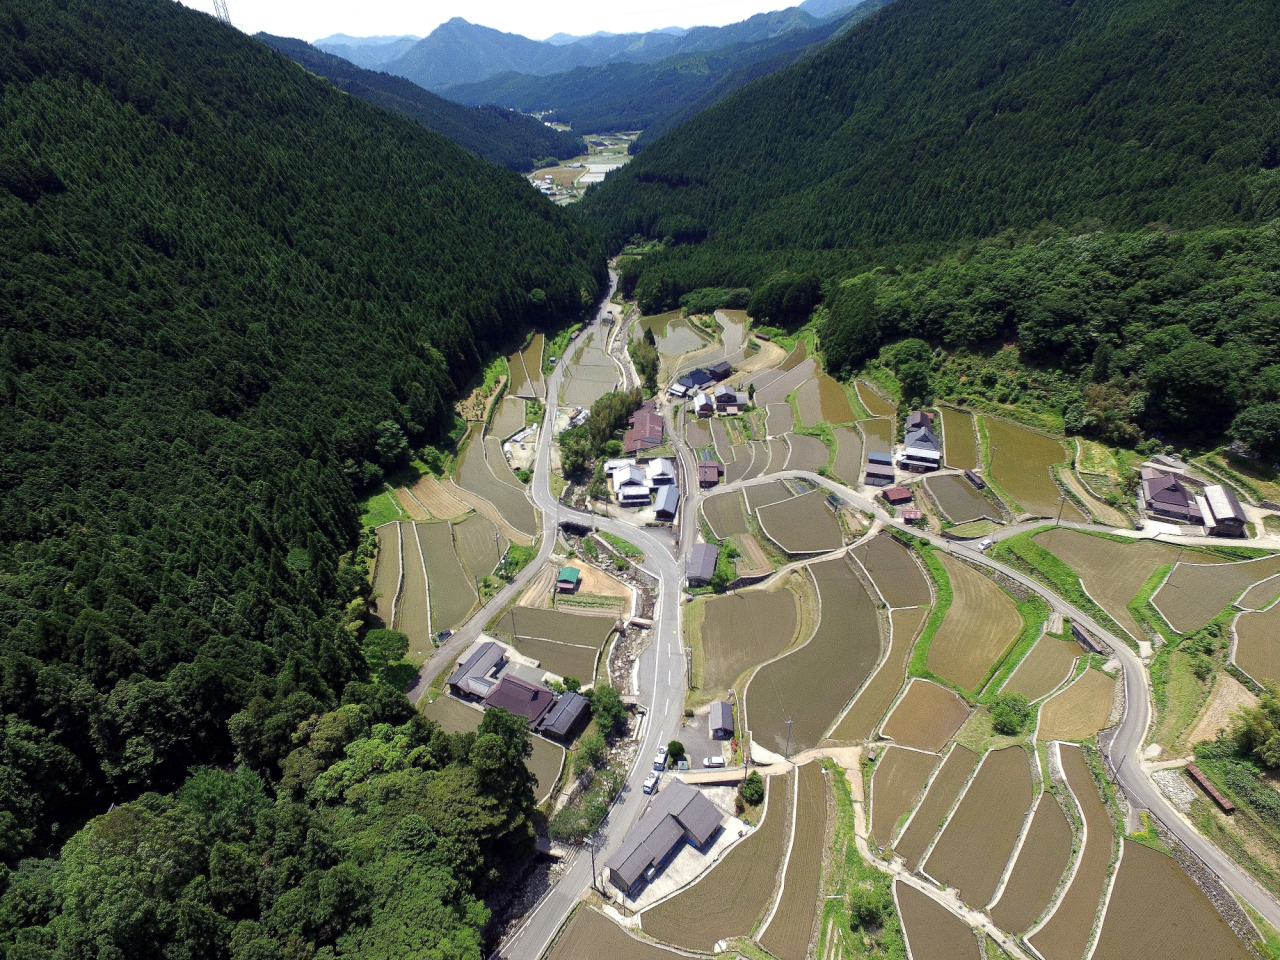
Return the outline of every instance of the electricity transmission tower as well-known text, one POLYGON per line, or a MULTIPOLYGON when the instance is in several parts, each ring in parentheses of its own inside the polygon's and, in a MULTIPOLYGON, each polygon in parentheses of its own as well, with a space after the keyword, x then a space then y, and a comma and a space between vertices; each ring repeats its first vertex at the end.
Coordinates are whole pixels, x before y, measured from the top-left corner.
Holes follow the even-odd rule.
POLYGON ((213 0, 215 11, 215 16, 221 21, 228 25, 231 25, 231 21, 225 0, 213 0))

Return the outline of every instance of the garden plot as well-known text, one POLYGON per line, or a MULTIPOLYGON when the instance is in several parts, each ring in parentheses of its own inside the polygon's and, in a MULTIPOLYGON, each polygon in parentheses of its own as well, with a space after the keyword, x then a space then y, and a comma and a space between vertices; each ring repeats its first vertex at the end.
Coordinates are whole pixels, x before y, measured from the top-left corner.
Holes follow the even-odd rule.
POLYGON ((793 499, 761 508, 757 515, 764 533, 789 554, 821 553, 838 549, 843 543, 843 534, 839 520, 826 502, 826 492, 820 488, 793 499))
POLYGON ((1247 960, 1253 955, 1242 943, 1212 904, 1177 862, 1167 855, 1126 838, 1118 873, 1093 958, 1097 960, 1131 960, 1135 958, 1157 957, 1163 960, 1197 960, 1210 957, 1216 960, 1247 960))
POLYGON ((856 382, 855 386, 859 399, 868 412, 875 418, 895 418, 897 413, 897 405, 886 399, 866 382, 861 380, 856 382))
MULTIPOLYGON (((641 914, 642 928, 646 934, 684 949, 712 953, 717 940, 751 935, 771 902, 792 827, 791 805, 793 788, 791 776, 767 778, 767 796, 764 819, 755 831, 735 846, 707 873, 696 883, 641 914)), ((592 943, 581 953, 563 956, 565 960, 591 956, 614 956, 603 952, 602 943, 592 943)))
POLYGON ((908 549, 888 534, 882 533, 871 540, 855 546, 851 552, 863 566, 888 606, 895 608, 930 604, 932 599, 928 581, 908 549))
POLYGON ((1020 694, 1033 702, 1051 693, 1071 676, 1075 663, 1081 652, 1080 646, 1073 640, 1065 640, 1047 633, 1042 635, 1002 687, 1002 692, 1020 694))
POLYGON ((457 519, 470 512, 471 508, 456 497, 435 476, 428 474, 418 480, 412 489, 413 495, 435 519, 452 520, 457 519))
POLYGON ((827 815, 827 784, 821 764, 815 760, 799 768, 799 784, 793 837, 785 871, 782 891, 769 925, 758 939, 761 945, 780 960, 805 960, 821 890, 823 855, 827 815))
POLYGON ((427 581, 430 599, 432 632, 456 629, 466 621, 477 601, 477 595, 470 578, 463 568, 454 547, 451 526, 448 522, 415 523, 416 530, 427 572, 427 581))
POLYGON ((431 612, 428 606, 428 596, 425 566, 416 530, 416 524, 405 522, 400 524, 400 535, 402 539, 403 577, 400 599, 397 605, 394 628, 407 635, 410 640, 408 658, 419 664, 434 650, 431 612))
POLYGON ((741 555, 735 563, 736 570, 739 576, 746 577, 762 576, 772 571, 773 567, 759 542, 753 534, 744 534, 733 538, 741 555))
POLYGON ((525 401, 512 396, 506 396, 502 400, 494 414, 490 424, 489 435, 500 441, 505 441, 518 432, 524 429, 526 424, 525 401))
POLYGON ((1000 928, 1016 935, 1027 931, 1046 909, 1070 863, 1073 844, 1072 830, 1063 810, 1053 794, 1044 791, 1040 796, 1035 814, 1012 871, 999 899, 990 911, 991 917, 1000 928))
POLYGON ((890 613, 892 640, 890 650, 872 678, 859 694, 831 736, 831 740, 843 742, 861 741, 870 739, 899 692, 905 679, 907 666, 915 639, 920 632, 929 613, 928 606, 895 610, 890 613))
POLYGON ((401 548, 400 525, 396 523, 389 523, 377 528, 378 551, 372 587, 375 596, 371 608, 388 628, 392 625, 396 598, 401 579, 401 548))
POLYGON ((896 746, 889 746, 876 763, 871 782, 871 834, 880 849, 888 849, 891 845, 898 821, 913 807, 925 788, 929 778, 938 765, 940 758, 932 754, 909 750, 896 746))
POLYGON ((749 533, 751 529, 743 503, 743 497, 741 491, 733 491, 713 495, 702 502, 703 515, 716 539, 723 540, 732 536, 749 533))
MULTIPOLYGON (((1057 517, 1061 493, 1052 475, 1052 465, 1069 460, 1059 441, 1011 422, 986 416, 984 422, 989 442, 992 477, 1026 512, 1039 516, 1057 517)), ((1088 522, 1069 499, 1062 506, 1062 520, 1074 522, 1088 522)))
POLYGON ((746 487, 744 491, 748 511, 754 513, 762 507, 792 499, 795 495, 792 491, 783 481, 775 480, 746 487))
POLYGON ((684 955, 634 937, 608 918, 590 907, 581 905, 563 930, 547 955, 546 960, 580 960, 585 957, 606 957, 610 960, 678 960, 684 955))
POLYGON ((486 448, 478 440, 477 428, 473 426, 472 440, 467 445, 459 459, 457 467, 457 481, 461 487, 492 504, 504 519, 520 532, 530 537, 537 536, 536 514, 533 506, 525 496, 522 485, 514 478, 499 447, 497 458, 502 462, 490 465, 486 459, 486 448), (513 483, 504 482, 499 476, 511 476, 513 483))
MULTIPOLYGON (((763 469, 760 475, 772 474, 780 472, 785 469, 790 450, 785 439, 776 437, 768 440, 767 445, 769 456, 767 467, 763 469)), ((757 462, 760 456, 757 452, 757 462)))
POLYGON ((961 920, 926 894, 900 881, 895 881, 894 890, 904 932, 912 960, 983 960, 984 953, 973 930, 961 920))
POLYGON ((991 900, 1018 838, 1034 797, 1028 756, 1020 745, 989 752, 922 869, 935 879, 958 890, 961 900, 979 910, 991 900))
POLYGON ((941 417, 944 447, 944 460, 947 465, 959 469, 977 469, 979 465, 978 460, 978 441, 973 416, 967 412, 944 406, 939 408, 941 417))
POLYGON ((1116 680, 1098 670, 1087 669, 1068 687, 1041 706, 1037 737, 1041 741, 1061 740, 1076 741, 1090 738, 1106 725, 1114 698, 1116 680))
POLYGON ((705 420, 699 419, 686 421, 685 430, 686 443, 695 448, 712 446, 713 442, 709 423, 705 420))
POLYGON ((862 442, 860 434, 853 427, 836 427, 834 431, 837 447, 833 468, 835 477, 851 487, 859 486, 862 459, 862 442))
POLYGON ((1013 600, 991 580, 947 554, 938 552, 937 557, 945 569, 951 582, 953 597, 952 603, 930 645, 927 660, 929 670, 967 690, 977 690, 986 679, 992 669, 1022 632, 1022 619, 1013 600))
POLYGON ((917 679, 912 681, 905 695, 899 702, 882 728, 881 735, 905 747, 934 752, 941 751, 969 717, 970 710, 963 700, 951 691, 931 682, 917 679))
POLYGON ((913 871, 918 867, 920 859, 939 830, 939 826, 956 802, 960 792, 978 763, 979 755, 962 746, 956 745, 952 749, 929 787, 924 799, 912 817, 894 847, 895 852, 905 858, 907 870, 913 871))
MULTIPOLYGON (((1082 810, 1087 834, 1074 877, 1059 900, 1051 918, 1028 940, 1046 960, 1080 960, 1089 941, 1108 877, 1115 839, 1111 820, 1094 784, 1093 778, 1080 747, 1063 744, 1058 747, 1067 782, 1082 810)), ((1143 897, 1138 903, 1148 905, 1143 897)))
POLYGON ((815 472, 821 468, 825 468, 829 459, 829 451, 825 443, 819 438, 789 432, 785 439, 790 448, 790 453, 784 467, 790 471, 798 470, 815 472))
POLYGON ((793 409, 788 402, 768 404, 767 409, 766 434, 772 436, 780 436, 795 429, 795 418, 793 409))
MULTIPOLYGON (((1276 604, 1265 611, 1243 614, 1234 622, 1237 641, 1234 654, 1234 663, 1257 682, 1269 681, 1280 684, 1280 604, 1276 604)), ((379 564, 379 575, 381 575, 381 558, 379 564)))
POLYGON ((962 475, 951 475, 928 477, 923 482, 926 489, 933 497, 948 520, 957 524, 985 518, 993 520, 1001 519, 999 510, 993 505, 962 475))
POLYGON ((791 644, 797 630, 799 614, 798 600, 793 591, 784 587, 777 587, 772 590, 752 589, 706 599, 701 635, 703 650, 703 687, 707 690, 721 691, 729 688, 745 670, 779 655, 791 644))
POLYGON ((821 605, 821 619, 809 643, 760 668, 747 686, 745 698, 748 724, 754 739, 771 752, 784 753, 788 747, 788 719, 792 720, 789 748, 793 754, 818 745, 846 705, 874 668, 880 653, 880 634, 874 602, 843 558, 810 565, 818 589, 821 605))
POLYGON ((498 533, 496 525, 490 519, 476 514, 455 525, 453 529, 457 550, 467 574, 472 578, 490 576, 506 552, 509 542, 498 533))
POLYGON ((1180 562, 1151 600, 1173 629, 1181 633, 1191 633, 1203 627, 1251 586, 1280 572, 1280 554, 1247 561, 1206 565, 1180 562))

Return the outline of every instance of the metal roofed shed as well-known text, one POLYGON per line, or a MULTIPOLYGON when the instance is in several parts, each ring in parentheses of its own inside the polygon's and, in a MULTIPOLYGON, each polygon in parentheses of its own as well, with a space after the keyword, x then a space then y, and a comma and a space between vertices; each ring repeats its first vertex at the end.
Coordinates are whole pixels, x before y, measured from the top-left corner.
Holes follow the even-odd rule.
POLYGON ((659 794, 648 811, 624 838, 622 844, 606 865, 610 881, 617 889, 628 895, 633 894, 643 881, 652 877, 651 868, 655 871, 663 867, 675 856, 682 841, 701 850, 720 828, 722 817, 720 810, 705 796, 695 788, 673 778, 659 794))
POLYGON ((1232 490, 1222 485, 1209 485, 1204 488, 1203 495, 1196 498, 1204 519, 1207 532, 1211 535, 1235 536, 1241 537, 1246 535, 1247 517, 1236 496, 1232 490))
POLYGON ((486 709, 497 707, 501 707, 513 714, 524 716, 535 728, 554 704, 554 696, 550 690, 508 674, 499 681, 485 698, 483 704, 486 709))
POLYGON ((698 543, 693 547, 687 571, 687 578, 690 586, 701 586, 709 584, 714 574, 718 559, 719 547, 706 543, 698 543))
POLYGON ((888 466, 892 466, 892 456, 890 452, 877 450, 869 450, 867 453, 867 459, 869 463, 880 464, 888 466))
POLYGON ((655 516, 660 520, 673 520, 678 509, 679 501, 679 489, 673 485, 665 485, 657 488, 657 495, 655 499, 655 516))
POLYGON ((570 593, 577 589, 580 582, 581 577, 579 569, 571 566, 565 566, 560 568, 557 576, 556 587, 557 591, 563 593, 570 593))
POLYGON ((734 724, 732 706, 724 701, 716 701, 711 704, 709 716, 709 735, 714 740, 722 740, 732 738, 734 731, 734 724))
POLYGON ((457 668, 446 683, 459 695, 470 698, 485 698, 498 681, 493 676, 506 660, 506 649, 500 644, 493 641, 484 641, 473 645, 457 662, 457 668))
POLYGON ((886 502, 894 505, 911 502, 913 498, 912 491, 903 486, 895 486, 884 490, 882 495, 886 502))
POLYGON ((543 718, 538 728, 539 733, 567 741, 571 732, 589 711, 589 704, 586 698, 575 692, 567 692, 558 698, 552 707, 543 718))
POLYGON ((700 487, 715 487, 719 482, 721 474, 721 466, 718 461, 712 460, 703 460, 698 463, 698 478, 700 487))
POLYGON ((728 361, 722 360, 707 367, 706 372, 717 381, 723 380, 729 376, 731 372, 731 366, 728 361))

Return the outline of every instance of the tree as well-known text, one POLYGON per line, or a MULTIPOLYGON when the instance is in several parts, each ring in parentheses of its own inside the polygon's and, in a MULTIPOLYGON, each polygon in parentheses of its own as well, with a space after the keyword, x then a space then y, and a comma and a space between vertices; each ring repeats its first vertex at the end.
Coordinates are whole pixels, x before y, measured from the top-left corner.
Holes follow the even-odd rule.
POLYGON ((886 884, 872 881, 855 884, 850 891, 848 897, 852 928, 873 930, 883 927, 887 917, 893 913, 893 900, 886 884))
POLYGON ((758 771, 752 770, 743 781, 739 789, 739 795, 745 805, 754 806, 762 803, 765 797, 765 785, 763 779, 758 771))
POLYGON ((1149 363, 1146 374, 1147 387, 1158 416, 1169 425, 1191 434, 1204 435, 1219 433, 1230 421, 1236 405, 1236 377, 1240 359, 1229 352, 1200 341, 1195 341, 1179 347, 1149 363))
POLYGON ((372 672, 379 673, 405 657, 409 648, 409 638, 405 633, 389 629, 378 628, 367 631, 361 650, 372 672))
POLYGON ((999 734, 1010 736, 1023 732, 1031 715, 1031 709, 1026 697, 1015 693, 1001 693, 994 697, 990 708, 993 728, 999 734))
POLYGON ((670 763, 674 764, 686 758, 686 753, 684 745, 679 740, 673 740, 668 743, 667 751, 668 759, 670 763))
POLYGON ((1257 706, 1241 708, 1232 724, 1231 735, 1241 751, 1253 757, 1270 769, 1280 768, 1280 701, 1273 693, 1262 696, 1257 706))
POLYGON ((1272 463, 1280 458, 1280 402, 1269 402, 1250 407, 1237 414, 1230 427, 1228 433, 1231 438, 1240 442, 1272 463))
POLYGON ((600 684, 592 688, 588 696, 592 712, 598 727, 604 735, 609 736, 615 734, 625 726, 627 711, 618 691, 607 684, 600 684))
POLYGON ((808 273, 796 275, 785 271, 772 277, 754 291, 748 309, 748 314, 754 319, 781 326, 793 326, 805 323, 822 298, 821 284, 816 275, 808 273))

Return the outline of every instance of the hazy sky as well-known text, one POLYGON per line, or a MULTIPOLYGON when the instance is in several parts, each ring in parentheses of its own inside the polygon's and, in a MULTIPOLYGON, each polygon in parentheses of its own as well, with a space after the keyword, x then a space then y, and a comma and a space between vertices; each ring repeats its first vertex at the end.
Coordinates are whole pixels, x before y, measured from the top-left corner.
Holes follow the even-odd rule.
MULTIPOLYGON (((643 31, 668 26, 722 25, 742 20, 754 14, 793 5, 801 0, 691 0, 681 3, 676 0, 561 0, 555 4, 522 3, 512 0, 334 0, 226 0, 234 25, 251 34, 260 31, 312 40, 338 33, 360 36, 410 34, 425 36, 439 24, 455 16, 498 29, 541 39, 558 32, 585 34, 601 30, 613 32, 643 31)), ((179 0, 192 8, 213 12, 213 0, 179 0)))

